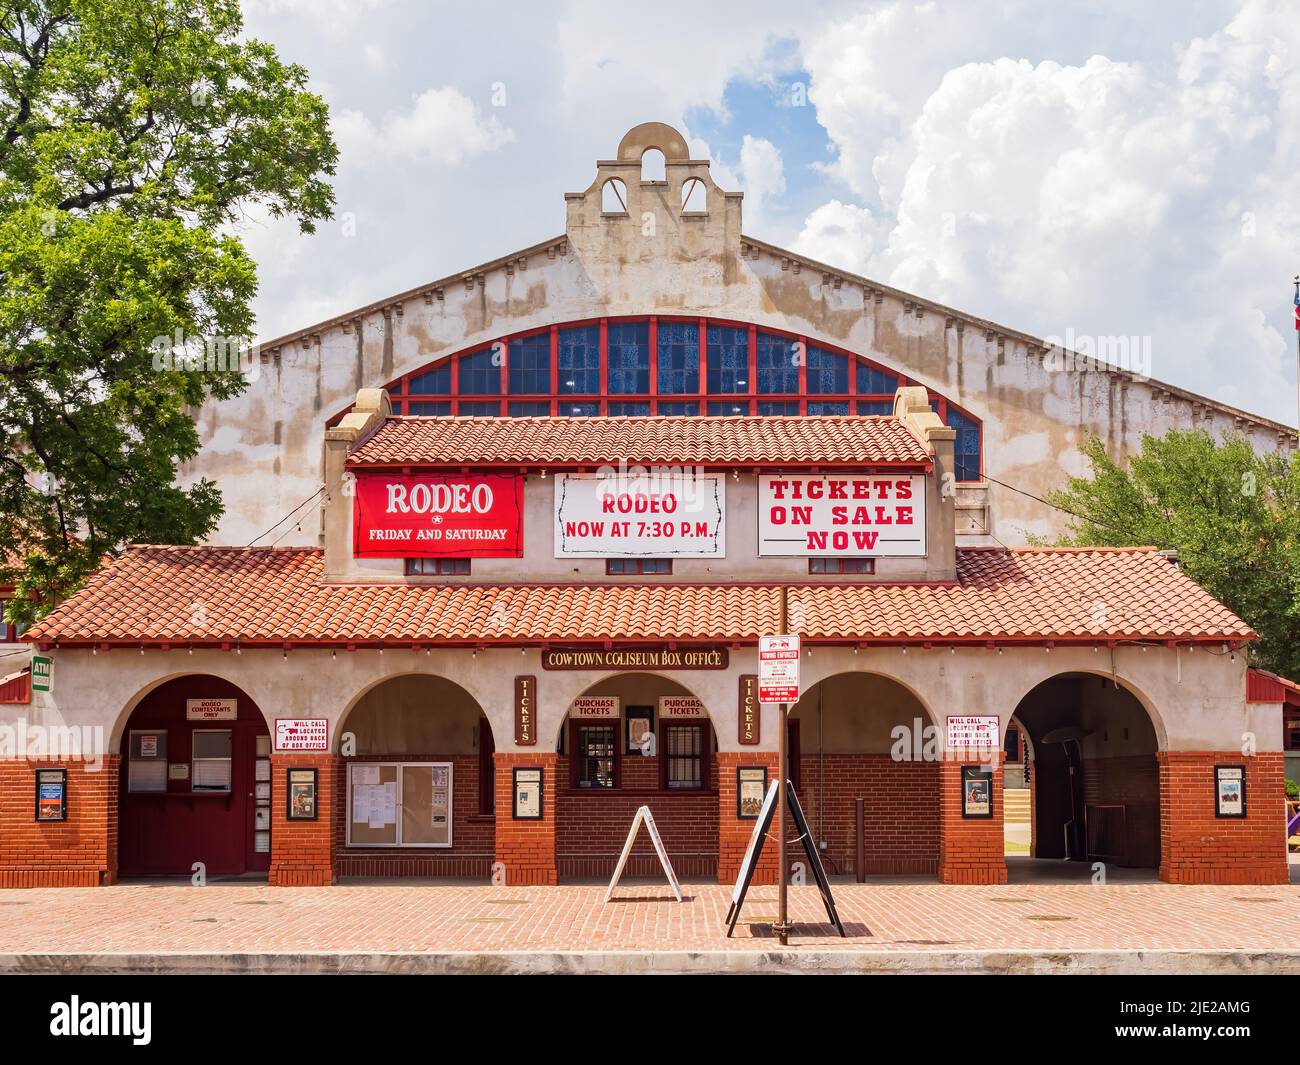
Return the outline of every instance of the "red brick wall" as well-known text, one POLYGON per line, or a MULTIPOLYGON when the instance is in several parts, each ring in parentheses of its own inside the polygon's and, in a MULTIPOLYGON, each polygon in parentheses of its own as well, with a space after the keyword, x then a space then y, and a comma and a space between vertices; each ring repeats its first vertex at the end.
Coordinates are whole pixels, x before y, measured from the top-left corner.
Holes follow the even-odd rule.
POLYGON ((854 874, 856 849, 855 806, 858 797, 867 800, 864 816, 866 865, 867 874, 935 875, 939 856, 939 776, 937 762, 896 762, 887 754, 809 754, 800 758, 800 802, 812 832, 828 844, 821 856, 829 874, 854 874), (818 818, 818 800, 825 802, 824 817, 818 818), (824 787, 820 777, 823 765, 825 769, 824 787))
POLYGON ((1084 804, 1120 804, 1124 805, 1124 839, 1103 841, 1106 847, 1122 847, 1126 856, 1116 861, 1119 865, 1138 868, 1154 868, 1159 865, 1160 845, 1159 796, 1159 771, 1156 755, 1151 754, 1085 759, 1082 768, 1084 804))
MULTIPOLYGON (((401 848, 350 847, 346 846, 347 798, 345 793, 346 769, 340 781, 335 813, 335 860, 338 877, 456 877, 486 879, 490 876, 494 850, 495 822, 493 816, 480 814, 479 759, 478 754, 453 756, 421 753, 393 760, 407 762, 451 762, 453 766, 452 781, 452 848, 401 848)), ((385 760, 373 756, 345 760, 368 764, 385 760)))
POLYGON ((558 883, 556 860, 556 823, 557 791, 567 785, 567 774, 561 781, 557 764, 560 760, 555 753, 498 753, 494 755, 496 770, 495 862, 502 864, 506 884, 531 884, 554 885, 558 883), (513 815, 513 771, 514 766, 543 768, 543 818, 539 820, 514 820, 513 815))
POLYGON ((272 802, 271 861, 267 882, 277 886, 320 886, 334 883, 337 875, 334 854, 335 820, 340 810, 343 775, 342 761, 338 756, 324 753, 273 754, 272 758, 272 802), (287 818, 287 769, 315 767, 317 771, 317 821, 292 821, 287 818))
POLYGON ((1288 883, 1284 813, 1284 756, 1281 752, 1244 757, 1238 752, 1180 752, 1159 753, 1161 841, 1160 880, 1175 883, 1280 884, 1288 883), (1215 764, 1246 765, 1246 818, 1216 818, 1214 770, 1215 764))
POLYGON ((23 760, 0 760, 0 888, 74 886, 84 887, 111 884, 117 881, 118 755, 105 756, 96 772, 81 763, 34 762, 23 760), (63 822, 35 822, 35 772, 37 768, 67 768, 67 820, 63 822))
POLYGON ((939 829, 940 849, 938 876, 941 883, 999 884, 1008 882, 1004 848, 1002 769, 1000 765, 993 771, 993 817, 986 819, 962 818, 961 762, 947 760, 938 763, 940 796, 940 820, 939 829))
MULTIPOLYGON (((556 835, 556 858, 560 877, 578 879, 611 877, 638 807, 648 805, 678 879, 714 878, 718 872, 718 795, 713 785, 701 791, 669 791, 661 789, 659 758, 632 755, 622 758, 618 789, 570 789, 568 757, 559 756, 557 772, 560 778, 556 835)), ((623 875, 637 877, 662 876, 661 868, 648 834, 641 831, 623 875)))
MULTIPOLYGON (((719 883, 734 884, 751 837, 755 821, 737 819, 736 769, 741 766, 768 766, 769 781, 775 779, 777 771, 777 754, 773 752, 720 752, 715 757, 718 787, 717 801, 718 851, 717 879, 719 883)), ((777 862, 778 844, 774 830, 770 832, 751 883, 769 885, 777 883, 777 862)), ((792 862, 803 860, 801 848, 788 848, 787 859, 792 862)))

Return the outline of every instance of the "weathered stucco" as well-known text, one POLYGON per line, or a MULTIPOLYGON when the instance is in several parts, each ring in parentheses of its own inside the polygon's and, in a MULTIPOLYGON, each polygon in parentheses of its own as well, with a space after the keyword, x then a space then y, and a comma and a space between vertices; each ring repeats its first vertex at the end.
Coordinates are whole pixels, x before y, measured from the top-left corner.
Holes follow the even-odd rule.
MULTIPOLYGON (((604 316, 658 313, 694 313, 779 328, 854 351, 942 393, 983 421, 986 483, 959 489, 957 524, 963 543, 1024 542, 1026 534, 1053 535, 1063 530, 1062 516, 1034 500, 1083 468, 1079 447, 1091 435, 1099 436, 1116 455, 1136 449, 1143 433, 1193 427, 1246 433, 1259 448, 1295 447, 1295 430, 1168 386, 1113 370, 1091 368, 1046 352, 1043 340, 957 311, 741 235, 741 194, 722 191, 711 180, 707 161, 690 159, 680 134, 652 122, 628 132, 614 160, 598 162, 596 177, 584 192, 566 194, 566 234, 267 343, 260 349, 260 373, 241 397, 204 407, 198 414, 203 451, 181 471, 186 478, 211 477, 222 487, 227 509, 213 543, 247 544, 322 488, 322 443, 326 421, 349 407, 360 387, 382 386, 441 357, 531 328, 604 316), (665 154, 665 181, 640 181, 640 153, 655 146, 665 154), (627 212, 602 212, 601 189, 611 177, 626 182, 627 212), (704 182, 708 211, 681 213, 682 185, 693 177, 704 182)), ((310 503, 261 543, 314 544, 322 535, 320 508, 310 503)), ((1151 372, 1168 374, 1171 368, 1157 363, 1151 372)))

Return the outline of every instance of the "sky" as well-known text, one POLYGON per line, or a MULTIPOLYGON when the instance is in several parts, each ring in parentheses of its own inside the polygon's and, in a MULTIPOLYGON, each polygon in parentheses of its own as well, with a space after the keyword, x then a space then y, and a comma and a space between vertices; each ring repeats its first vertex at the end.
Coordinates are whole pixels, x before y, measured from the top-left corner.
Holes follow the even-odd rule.
POLYGON ((411 0, 243 0, 247 32, 309 69, 312 87, 326 99, 340 152, 336 218, 303 237, 292 224, 249 213, 239 231, 259 265, 258 333, 265 340, 563 233, 565 192, 585 189, 626 130, 643 121, 664 121, 681 130, 723 188, 744 190, 744 232, 918 295, 1041 337, 1138 337, 1151 345, 1151 376, 1288 424, 1296 424, 1297 347, 1291 278, 1300 271, 1300 7, 1296 0, 1057 1, 769 0, 661 0, 650 6, 579 0, 566 3, 418 2, 411 0))

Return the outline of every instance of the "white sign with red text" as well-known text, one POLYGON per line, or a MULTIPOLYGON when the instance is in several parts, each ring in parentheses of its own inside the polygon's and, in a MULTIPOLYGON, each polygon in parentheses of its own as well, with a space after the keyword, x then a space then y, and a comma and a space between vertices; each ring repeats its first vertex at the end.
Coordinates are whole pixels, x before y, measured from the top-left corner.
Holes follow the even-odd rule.
POLYGON ((893 556, 924 557, 926 553, 925 503, 926 481, 925 476, 876 474, 793 474, 759 476, 758 529, 758 552, 760 556, 829 556, 878 557, 893 556))
POLYGON ((787 703, 798 702, 799 695, 800 638, 794 634, 759 637, 759 666, 758 697, 760 703, 787 703))
POLYGON ((667 695, 659 697, 658 710, 660 720, 691 720, 702 721, 708 719, 708 715, 703 704, 698 698, 691 696, 667 695))
POLYGON ((237 719, 237 700, 233 698, 200 698, 186 700, 186 720, 191 721, 229 721, 237 719))
POLYGON ((644 558, 667 557, 718 558, 725 557, 725 475, 705 474, 679 468, 638 468, 587 474, 558 474, 554 480, 555 558, 644 558))
POLYGON ((619 710, 619 699, 615 696, 581 696, 574 699, 570 707, 568 716, 573 719, 618 720, 620 715, 619 710))
POLYGON ((324 718, 316 719, 275 719, 274 749, 278 751, 328 751, 328 720, 324 718))
POLYGON ((994 750, 1000 747, 1000 723, 997 715, 954 715, 946 717, 947 749, 952 750, 994 750))

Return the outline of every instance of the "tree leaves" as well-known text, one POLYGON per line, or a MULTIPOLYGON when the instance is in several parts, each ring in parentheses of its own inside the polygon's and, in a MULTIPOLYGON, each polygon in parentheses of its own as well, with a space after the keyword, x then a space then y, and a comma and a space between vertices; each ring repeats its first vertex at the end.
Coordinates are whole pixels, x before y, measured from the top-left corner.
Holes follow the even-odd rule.
POLYGON ((1247 621, 1262 637, 1249 653, 1257 664, 1290 677, 1300 676, 1300 454, 1257 453, 1246 438, 1230 435, 1217 442, 1204 430, 1144 437, 1140 451, 1129 459, 1126 469, 1112 460, 1099 440, 1088 441, 1083 450, 1092 467, 1092 477, 1071 478, 1064 490, 1047 495, 1047 502, 1073 515, 1071 535, 1060 542, 1078 546, 1155 546, 1178 551, 1183 570, 1247 621))
POLYGON ((260 41, 240 41, 241 17, 236 0, 13 0, 0 15, 0 333, 0 583, 18 583, 8 616, 19 623, 46 611, 107 555, 132 542, 194 543, 211 533, 221 512, 220 491, 209 481, 177 487, 178 466, 199 451, 192 411, 207 400, 233 397, 248 384, 236 365, 219 358, 191 369, 160 368, 159 352, 186 345, 217 352, 251 345, 256 269, 228 225, 253 203, 275 216, 295 216, 304 232, 332 213, 333 195, 327 179, 338 161, 323 100, 306 90, 307 74, 260 41))

